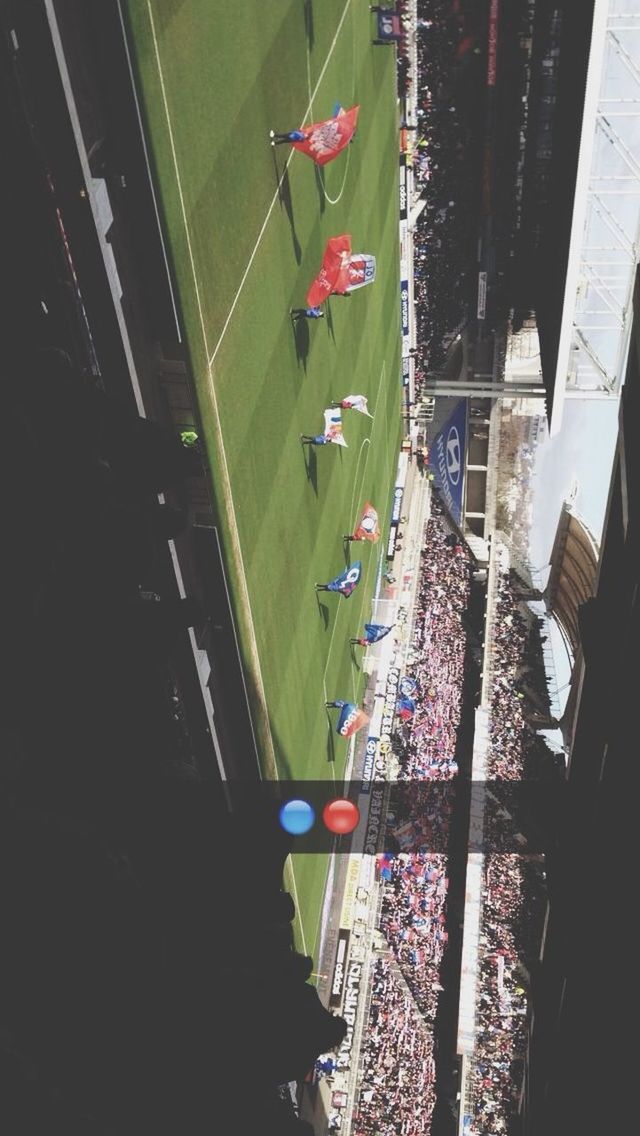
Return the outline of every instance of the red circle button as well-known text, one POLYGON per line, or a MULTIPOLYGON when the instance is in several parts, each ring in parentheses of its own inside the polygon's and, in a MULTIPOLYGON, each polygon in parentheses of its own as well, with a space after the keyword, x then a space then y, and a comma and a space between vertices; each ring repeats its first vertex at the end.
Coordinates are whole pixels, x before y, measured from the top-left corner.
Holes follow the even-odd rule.
POLYGON ((322 819, 327 829, 331 832, 339 835, 351 833, 357 827, 360 817, 360 813, 356 804, 345 798, 337 798, 327 803, 323 810, 322 819))

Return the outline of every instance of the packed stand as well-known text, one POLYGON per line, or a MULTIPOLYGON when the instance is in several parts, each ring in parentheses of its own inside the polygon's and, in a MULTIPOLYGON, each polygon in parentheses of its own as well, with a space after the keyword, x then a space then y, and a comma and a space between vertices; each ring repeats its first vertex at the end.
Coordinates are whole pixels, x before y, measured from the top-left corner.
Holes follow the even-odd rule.
POLYGON ((458 727, 460 722, 467 634, 463 622, 471 594, 471 556, 468 549, 444 526, 442 505, 432 497, 430 519, 428 523, 415 616, 412 645, 407 662, 407 674, 416 679, 419 692, 414 716, 408 724, 398 726, 399 749, 395 746, 400 762, 398 780, 451 779, 459 772, 455 757, 458 727))
POLYGON ((386 819, 386 847, 393 853, 437 853, 445 856, 449 847, 451 821, 455 796, 455 789, 451 778, 444 780, 427 779, 396 781, 393 786, 386 819))
POLYGON ((387 822, 400 851, 380 857, 377 867, 383 886, 380 928, 395 962, 378 958, 374 972, 371 1014, 365 1035, 364 1068, 353 1132, 386 1136, 426 1134, 435 1102, 433 1047, 433 1031, 440 990, 440 969, 446 944, 447 856, 433 852, 434 844, 445 847, 452 804, 458 724, 461 717, 466 641, 463 619, 470 598, 471 554, 445 526, 441 504, 432 498, 432 513, 426 530, 412 642, 406 673, 416 683, 415 710, 408 723, 396 720, 393 748, 399 767, 387 822), (416 809, 416 795, 423 787, 427 801, 416 809), (402 852, 403 843, 416 850, 421 844, 430 851, 402 852))
POLYGON ((448 345, 466 321, 471 285, 469 268, 474 256, 477 180, 470 172, 470 132, 457 105, 457 76, 475 42, 465 31, 465 18, 461 11, 456 12, 449 0, 418 0, 415 22, 400 4, 406 39, 399 46, 398 60, 400 89, 415 99, 417 123, 407 128, 408 163, 413 167, 415 188, 424 205, 414 227, 414 294, 417 331, 416 394, 420 398, 428 370, 443 366, 448 345), (417 75, 408 75, 408 41, 416 45, 417 75))
POLYGON ((509 1131, 511 1121, 517 1112, 527 1034, 527 974, 534 961, 541 934, 544 885, 540 865, 516 855, 495 855, 486 857, 482 897, 483 909, 479 975, 479 994, 476 1010, 476 1041, 472 1065, 473 1136, 491 1136, 509 1131))
MULTIPOLYGON (((479 988, 476 1016, 477 1037, 472 1066, 473 1136, 491 1136, 509 1131, 517 1111, 527 1033, 527 977, 536 957, 542 929, 542 911, 545 887, 540 857, 528 858, 515 852, 518 843, 526 853, 526 841, 516 830, 515 809, 503 808, 505 797, 496 789, 498 796, 487 805, 484 837, 490 852, 485 856, 479 960, 479 988)), ((532 708, 547 710, 549 702, 541 656, 540 622, 523 604, 518 578, 513 571, 500 574, 492 632, 491 687, 488 763, 488 778, 513 784, 540 773, 542 760, 551 753, 527 719, 532 708)))
POLYGON ((380 870, 386 881, 383 893, 380 928, 395 957, 423 1017, 433 1023, 436 1017, 438 993, 442 988, 439 983, 440 967, 447 940, 445 909, 448 885, 445 856, 416 853, 384 858, 380 870))
POLYGON ((389 959, 378 957, 373 972, 370 1014, 361 1052, 362 1069, 357 1104, 352 1123, 353 1136, 399 1136, 423 1136, 428 1129, 435 1103, 435 1066, 433 1054, 433 1038, 419 1015, 412 996, 394 973, 394 967, 389 959))
POLYGON ((503 573, 500 577, 492 635, 491 672, 490 747, 488 757, 488 771, 491 779, 518 781, 538 773, 541 747, 539 735, 529 721, 532 710, 543 716, 550 709, 547 681, 541 659, 541 640, 538 620, 530 613, 526 616, 521 607, 522 602, 513 574, 503 573))
POLYGON ((400 15, 402 34, 397 46, 398 91, 400 96, 407 97, 410 93, 413 81, 411 74, 411 45, 415 38, 417 29, 412 11, 412 6, 409 0, 396 0, 395 9, 400 15))

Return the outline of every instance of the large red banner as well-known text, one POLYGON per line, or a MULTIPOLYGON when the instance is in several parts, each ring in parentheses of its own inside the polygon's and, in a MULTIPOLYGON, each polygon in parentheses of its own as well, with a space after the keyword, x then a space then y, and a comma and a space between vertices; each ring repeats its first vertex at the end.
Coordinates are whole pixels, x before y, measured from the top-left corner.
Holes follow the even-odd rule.
POLYGON ((307 306, 314 307, 324 302, 333 291, 343 291, 348 285, 348 279, 349 261, 351 253, 351 234, 343 234, 329 239, 325 248, 321 270, 312 283, 307 294, 307 306))
POLYGON ((364 507, 360 519, 353 535, 359 540, 367 540, 375 544, 379 539, 381 534, 378 513, 371 503, 367 502, 364 507))
POLYGON ((303 127, 304 140, 292 142, 293 147, 308 156, 317 164, 323 166, 335 158, 350 142, 355 132, 360 107, 356 105, 346 111, 341 108, 338 114, 330 119, 303 127))

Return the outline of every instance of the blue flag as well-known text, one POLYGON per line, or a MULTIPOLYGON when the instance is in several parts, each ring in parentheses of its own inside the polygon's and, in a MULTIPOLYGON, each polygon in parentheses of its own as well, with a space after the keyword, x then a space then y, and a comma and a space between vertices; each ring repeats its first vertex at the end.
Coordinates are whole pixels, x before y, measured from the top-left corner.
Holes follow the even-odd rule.
POLYGON ((382 639, 392 630, 392 626, 388 626, 369 623, 365 623, 364 627, 365 633, 365 637, 369 643, 376 643, 382 639))
POLYGON ((357 585, 360 579, 362 570, 362 565, 361 561, 357 561, 327 585, 328 590, 341 593, 346 598, 348 598, 357 585))
POLYGON ((336 732, 344 737, 350 737, 354 734, 369 722, 369 716, 359 707, 355 703, 345 702, 342 706, 336 728, 336 732))
POLYGON ((415 712, 416 706, 415 701, 411 698, 407 697, 403 697, 398 700, 396 708, 399 715, 404 718, 410 717, 415 712))
POLYGON ((443 502, 456 524, 461 525, 464 500, 464 487, 466 460, 467 422, 467 404, 465 398, 457 404, 455 409, 442 428, 436 435, 430 448, 430 457, 429 461, 435 475, 435 484, 441 494, 443 502))
POLYGON ((415 678, 408 676, 403 676, 399 682, 398 687, 400 695, 409 697, 418 691, 418 684, 415 678))

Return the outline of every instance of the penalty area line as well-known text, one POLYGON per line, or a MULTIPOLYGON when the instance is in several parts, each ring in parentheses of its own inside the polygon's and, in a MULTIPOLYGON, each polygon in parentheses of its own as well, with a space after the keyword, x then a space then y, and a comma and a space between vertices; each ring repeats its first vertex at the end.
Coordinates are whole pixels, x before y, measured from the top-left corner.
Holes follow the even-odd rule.
MULTIPOLYGON (((210 369, 212 367, 223 341, 248 277, 276 203, 280 197, 283 181, 296 150, 291 150, 287 158, 284 169, 251 253, 217 342, 208 361, 210 369)), ((351 4, 351 0, 346 0, 345 6, 326 58, 311 95, 301 123, 303 125, 312 107, 313 101, 323 79, 341 31, 346 16, 351 4)))
MULTIPOLYGON (((234 559, 237 566, 243 607, 247 628, 247 644, 251 657, 251 665, 256 682, 262 722, 262 732, 267 750, 266 758, 270 774, 277 780, 278 774, 273 740, 270 724, 247 583, 232 492, 231 483, 217 399, 211 373, 211 367, 208 363, 207 388, 214 417, 217 453, 220 468, 224 501, 234 559)), ((151 2, 147 0, 147 7, 162 98, 186 242, 197 305, 203 343, 206 359, 209 352, 206 329, 181 179, 173 130, 151 2)), ((262 771, 258 764, 258 772, 262 778, 262 771)))
POLYGON ((300 930, 301 944, 303 948, 303 954, 308 954, 306 941, 300 907, 295 878, 295 874, 292 859, 289 857, 285 863, 285 875, 290 877, 290 884, 295 907, 296 914, 295 918, 300 930))

